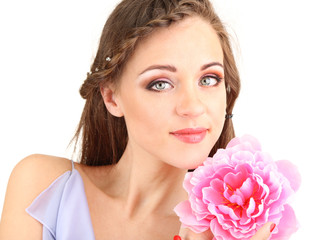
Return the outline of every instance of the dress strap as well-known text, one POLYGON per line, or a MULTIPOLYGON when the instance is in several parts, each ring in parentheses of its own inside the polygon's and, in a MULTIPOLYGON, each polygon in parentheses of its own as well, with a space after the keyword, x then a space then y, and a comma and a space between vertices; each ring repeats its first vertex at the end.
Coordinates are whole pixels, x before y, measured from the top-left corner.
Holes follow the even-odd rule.
POLYGON ((95 240, 95 238, 87 201, 84 188, 84 183, 78 171, 74 168, 75 162, 71 160, 72 164, 72 171, 70 170, 65 172, 55 180, 50 186, 40 193, 26 210, 29 215, 41 223, 43 226, 42 240, 90 240, 95 240), (73 228, 74 222, 77 228, 73 228))
POLYGON ((75 169, 74 164, 74 162, 71 158, 72 170, 73 171, 75 169))

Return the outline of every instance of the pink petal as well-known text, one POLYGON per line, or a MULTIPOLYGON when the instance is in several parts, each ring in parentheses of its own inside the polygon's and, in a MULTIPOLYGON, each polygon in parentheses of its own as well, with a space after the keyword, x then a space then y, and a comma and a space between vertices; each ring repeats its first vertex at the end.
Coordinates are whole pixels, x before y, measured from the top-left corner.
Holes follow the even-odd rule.
POLYGON ((284 240, 289 239, 290 235, 291 235, 298 230, 299 225, 295 215, 294 211, 291 206, 287 205, 283 206, 285 207, 284 211, 282 213, 282 217, 278 226, 276 226, 276 227, 278 231, 279 232, 272 234, 271 240, 284 240))
POLYGON ((240 232, 238 233, 234 231, 234 233, 233 230, 231 227, 226 229, 223 228, 216 218, 210 222, 210 228, 212 232, 215 237, 214 239, 221 240, 234 240, 239 239, 246 240, 250 239, 251 236, 253 236, 253 233, 245 233, 245 234, 240 232), (239 236, 236 238, 231 235, 231 234, 232 231, 233 233, 233 234, 239 236))
POLYGON ((255 151, 261 151, 261 146, 257 139, 252 136, 248 135, 245 135, 240 138, 233 138, 228 144, 226 148, 230 148, 235 146, 239 144, 249 143, 255 151))
POLYGON ((250 218, 252 213, 255 211, 256 206, 255 202, 253 198, 250 198, 249 205, 246 211, 246 215, 250 218))
POLYGON ((233 194, 229 199, 231 203, 235 203, 240 206, 242 206, 244 204, 244 200, 243 200, 242 196, 236 195, 234 192, 234 196, 233 194))
POLYGON ((213 177, 212 176, 215 172, 215 168, 214 170, 213 165, 207 165, 205 166, 200 166, 194 170, 193 175, 192 179, 191 177, 191 182, 194 186, 195 185, 202 180, 209 177, 213 177))
POLYGON ((183 182, 183 186, 186 191, 190 194, 194 185, 192 185, 190 181, 193 175, 193 172, 187 172, 185 175, 184 181, 183 182))
POLYGON ((242 143, 247 142, 249 142, 256 151, 261 151, 261 146, 258 140, 254 137, 250 135, 245 135, 241 137, 241 141, 242 143))
POLYGON ((274 172, 270 172, 269 174, 269 178, 266 182, 266 183, 269 187, 270 193, 268 197, 267 199, 266 197, 266 203, 269 205, 276 201, 280 198, 282 190, 281 180, 282 182, 283 180, 283 178, 280 178, 278 173, 277 176, 274 172))
POLYGON ((236 137, 230 140, 230 141, 226 147, 226 149, 229 148, 231 148, 239 144, 241 144, 241 141, 239 137, 236 137))
POLYGON ((264 209, 264 203, 262 199, 262 203, 258 205, 258 212, 254 215, 251 217, 255 218, 259 216, 263 213, 264 209))
POLYGON ((216 178, 223 179, 228 173, 233 172, 234 172, 234 167, 231 167, 227 165, 221 165, 223 166, 219 166, 219 168, 214 176, 214 178, 216 178))
POLYGON ((287 181, 283 181, 282 186, 282 190, 280 194, 279 198, 274 204, 278 205, 282 205, 287 203, 290 196, 291 197, 294 193, 294 192, 292 188, 290 187, 290 183, 287 181))
POLYGON ((256 231, 254 230, 246 230, 242 228, 243 229, 236 228, 233 228, 229 229, 230 234, 234 237, 230 239, 232 240, 233 238, 233 240, 238 239, 244 240, 245 239, 249 239, 254 235, 256 231))
POLYGON ((243 183, 240 189, 240 190, 242 193, 244 197, 244 199, 247 199, 252 195, 254 186, 252 180, 249 178, 247 178, 243 183))
POLYGON ((223 192, 224 191, 223 182, 222 180, 218 179, 214 179, 210 182, 210 186, 215 190, 219 192, 223 192))
POLYGON ((215 237, 215 239, 220 240, 231 239, 231 234, 230 236, 229 232, 224 230, 221 225, 215 217, 210 223, 210 228, 212 232, 215 237))
POLYGON ((281 172, 289 181, 292 188, 295 192, 299 189, 301 182, 301 176, 298 171, 297 166, 296 166, 289 161, 287 160, 280 160, 276 162, 279 172, 281 172))
POLYGON ((205 218, 209 216, 209 212, 207 208, 207 206, 203 201, 199 199, 194 197, 195 196, 190 196, 189 200, 193 214, 195 215, 197 220, 199 221, 201 219, 205 218))
POLYGON ((243 174, 240 172, 239 172, 235 174, 231 172, 224 177, 224 181, 228 187, 233 189, 233 191, 234 191, 241 186, 244 180, 243 174))
POLYGON ((248 162, 253 163, 254 161, 254 154, 248 151, 239 151, 235 153, 231 156, 231 161, 238 163, 244 163, 248 162))
POLYGON ((195 185, 192 190, 192 195, 193 193, 196 197, 201 198, 202 198, 202 192, 203 188, 211 186, 210 185, 211 179, 209 178, 205 178, 201 180, 200 181, 200 182, 195 185))
POLYGON ((206 231, 210 226, 210 221, 206 219, 204 219, 200 221, 198 221, 192 211, 190 204, 188 200, 185 201, 180 203, 174 208, 175 213, 179 216, 180 220, 182 223, 184 227, 188 227, 189 228, 193 231, 197 233, 200 233, 206 231))
POLYGON ((208 187, 209 188, 204 188, 202 189, 203 195, 203 202, 207 204, 211 202, 212 204, 219 205, 223 203, 224 198, 222 198, 222 194, 219 192, 218 192, 212 188, 208 187))
POLYGON ((243 228, 247 228, 248 229, 251 225, 252 227, 252 223, 251 222, 253 221, 252 218, 248 217, 246 213, 246 210, 244 209, 242 209, 242 216, 239 222, 240 226, 241 224, 243 228))
POLYGON ((224 205, 219 205, 218 208, 221 212, 225 214, 230 216, 232 220, 239 220, 239 217, 234 213, 233 209, 230 208, 224 205))

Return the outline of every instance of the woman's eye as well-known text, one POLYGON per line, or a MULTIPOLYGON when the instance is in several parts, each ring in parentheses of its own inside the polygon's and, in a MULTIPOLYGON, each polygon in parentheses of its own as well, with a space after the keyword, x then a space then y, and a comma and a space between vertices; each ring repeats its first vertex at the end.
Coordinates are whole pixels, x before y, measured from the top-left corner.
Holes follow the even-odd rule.
POLYGON ((221 80, 218 76, 208 75, 209 76, 204 76, 200 81, 200 85, 203 86, 214 86, 218 84, 221 80))
POLYGON ((156 91, 161 91, 166 90, 172 88, 172 85, 170 83, 163 81, 155 81, 157 82, 153 82, 148 86, 148 90, 149 89, 156 91))

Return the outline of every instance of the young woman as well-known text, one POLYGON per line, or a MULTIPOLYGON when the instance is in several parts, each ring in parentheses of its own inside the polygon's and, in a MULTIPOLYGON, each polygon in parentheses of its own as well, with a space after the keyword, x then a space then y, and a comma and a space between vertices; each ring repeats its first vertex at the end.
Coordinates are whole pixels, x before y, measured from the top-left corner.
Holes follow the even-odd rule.
MULTIPOLYGON (((118 5, 105 24, 96 58, 80 91, 86 102, 76 136, 76 141, 81 144, 81 158, 79 163, 56 157, 40 155, 32 155, 23 160, 15 167, 10 178, 3 213, 0 231, 0 239, 42 239, 46 240, 57 239, 154 239, 213 239, 210 231, 198 235, 186 229, 180 230, 180 222, 172 209, 180 202, 188 197, 182 187, 183 178, 187 170, 195 168, 220 147, 224 147, 234 134, 231 118, 232 110, 240 88, 240 81, 227 34, 220 20, 207 0, 124 0, 118 5)), ((252 239, 268 239, 270 232, 271 223, 267 223, 252 239)))

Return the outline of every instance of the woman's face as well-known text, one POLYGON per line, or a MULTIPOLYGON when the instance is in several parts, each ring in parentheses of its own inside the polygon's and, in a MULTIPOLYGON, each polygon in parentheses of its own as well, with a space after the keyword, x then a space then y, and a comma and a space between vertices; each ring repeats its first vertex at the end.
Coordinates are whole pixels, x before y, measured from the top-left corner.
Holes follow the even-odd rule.
POLYGON ((223 54, 218 37, 212 27, 199 17, 189 17, 166 28, 158 28, 151 35, 140 42, 124 69, 121 78, 121 83, 115 96, 115 100, 126 121, 129 139, 128 143, 134 153, 140 154, 145 160, 149 158, 167 163, 176 167, 188 169, 195 168, 203 162, 219 137, 222 130, 225 118, 226 100, 226 94, 224 81, 223 54))

